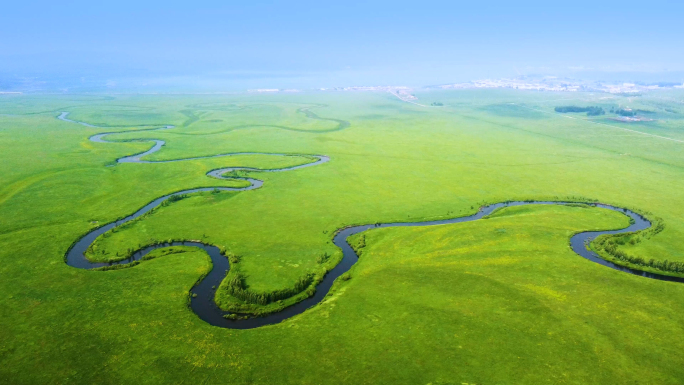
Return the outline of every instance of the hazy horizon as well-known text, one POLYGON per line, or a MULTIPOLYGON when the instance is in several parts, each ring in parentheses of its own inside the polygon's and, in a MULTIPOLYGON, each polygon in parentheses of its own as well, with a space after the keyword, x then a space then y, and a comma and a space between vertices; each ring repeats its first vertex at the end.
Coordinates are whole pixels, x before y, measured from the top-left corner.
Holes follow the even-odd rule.
POLYGON ((684 5, 652 1, 648 7, 621 2, 593 3, 581 1, 562 8, 532 1, 513 5, 501 2, 462 5, 444 2, 426 4, 385 2, 322 5, 311 2, 262 2, 258 4, 230 4, 215 2, 189 6, 157 2, 102 4, 78 2, 65 5, 41 1, 7 5, 0 19, 0 90, 130 90, 134 89, 232 91, 253 88, 307 88, 365 85, 395 85, 420 86, 526 75, 549 75, 591 80, 622 81, 684 81, 684 53, 677 48, 684 34, 677 22, 684 5))

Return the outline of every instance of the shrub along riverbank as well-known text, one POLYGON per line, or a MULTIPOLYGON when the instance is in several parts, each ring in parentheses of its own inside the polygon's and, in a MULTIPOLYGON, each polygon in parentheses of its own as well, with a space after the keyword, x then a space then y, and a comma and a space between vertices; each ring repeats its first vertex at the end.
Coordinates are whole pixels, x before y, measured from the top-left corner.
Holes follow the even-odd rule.
POLYGON ((646 271, 655 272, 661 274, 679 276, 684 276, 684 261, 676 261, 660 260, 653 258, 645 258, 641 256, 631 254, 620 249, 620 246, 629 245, 635 245, 650 239, 661 232, 666 228, 662 218, 655 217, 651 219, 652 224, 651 228, 641 231, 632 233, 616 235, 604 235, 599 237, 591 244, 591 248, 598 253, 603 258, 617 264, 646 271))

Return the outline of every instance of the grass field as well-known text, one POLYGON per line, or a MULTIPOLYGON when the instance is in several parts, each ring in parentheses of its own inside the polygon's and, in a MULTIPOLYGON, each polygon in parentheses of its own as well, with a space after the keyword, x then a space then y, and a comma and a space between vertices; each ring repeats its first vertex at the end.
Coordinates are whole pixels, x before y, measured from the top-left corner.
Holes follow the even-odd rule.
MULTIPOLYGON (((354 224, 456 217, 473 213, 481 204, 512 200, 537 199, 565 200, 588 199, 635 209, 663 219, 665 230, 640 243, 620 245, 620 251, 650 259, 684 262, 684 93, 671 91, 628 97, 601 94, 473 90, 417 92, 420 102, 442 102, 444 107, 419 107, 381 93, 310 93, 283 95, 159 96, 0 95, 0 371, 0 383, 279 383, 536 384, 635 383, 676 384, 684 382, 684 285, 651 280, 611 270, 580 258, 568 248, 569 235, 582 230, 625 227, 626 217, 598 208, 529 206, 502 210, 485 221, 425 228, 394 228, 367 231, 359 261, 322 304, 280 324, 246 331, 215 328, 199 320, 187 307, 189 289, 210 267, 209 257, 193 249, 156 258, 129 269, 101 272, 73 269, 63 262, 69 245, 90 229, 129 214, 160 195, 194 187, 235 186, 237 182, 207 178, 207 170, 231 166, 275 168, 308 162, 306 158, 252 155, 152 164, 112 164, 115 159, 149 149, 150 142, 92 143, 87 137, 100 132, 126 131, 107 140, 162 139, 167 144, 147 160, 166 160, 239 152, 329 155, 330 163, 282 173, 248 173, 266 183, 256 191, 195 195, 166 206, 97 242, 91 258, 103 260, 158 239, 199 239, 240 256, 239 269, 249 289, 257 292, 291 288, 297 279, 318 268, 320 255, 342 256, 331 241, 335 229, 354 224), (606 116, 554 113, 556 105, 628 107, 650 111, 651 122, 619 123, 606 116), (91 128, 55 119, 64 110, 71 118, 107 128, 91 128), (174 124, 170 130, 138 132, 134 130, 174 124)), ((222 288, 218 290, 219 303, 231 300, 222 288)))

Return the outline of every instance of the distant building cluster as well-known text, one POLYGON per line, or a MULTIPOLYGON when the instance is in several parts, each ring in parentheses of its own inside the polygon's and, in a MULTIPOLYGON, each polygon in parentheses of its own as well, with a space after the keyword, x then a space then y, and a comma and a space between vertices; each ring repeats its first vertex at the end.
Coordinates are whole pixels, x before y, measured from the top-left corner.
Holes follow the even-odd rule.
POLYGON ((254 93, 267 93, 286 92, 290 92, 288 93, 297 92, 301 92, 300 90, 296 89, 251 89, 247 92, 254 93))
POLYGON ((549 77, 532 80, 527 78, 515 79, 490 79, 480 80, 462 83, 450 84, 437 86, 437 88, 447 89, 501 88, 512 89, 546 91, 572 92, 581 91, 590 91, 603 92, 615 94, 636 94, 644 91, 668 88, 684 88, 684 84, 672 83, 639 84, 633 83, 617 83, 595 82, 587 82, 549 77))
POLYGON ((556 84, 543 82, 527 82, 522 80, 510 79, 487 79, 476 81, 446 85, 437 86, 443 89, 460 89, 483 88, 505 88, 526 90, 549 91, 579 91, 583 89, 583 86, 574 84, 560 83, 556 84))
MULTIPOLYGON (((672 88, 684 89, 684 84, 664 82, 650 84, 628 83, 591 82, 553 77, 534 78, 528 77, 522 77, 514 79, 489 79, 427 87, 427 89, 509 89, 543 91, 566 92, 590 91, 617 94, 635 95, 645 91, 672 88)), ((412 93, 415 89, 405 86, 353 86, 349 87, 316 88, 319 91, 389 92, 405 101, 413 101, 418 99, 412 93)), ((293 89, 251 89, 247 92, 258 93, 301 92, 301 90, 293 89)))
POLYGON ((404 86, 354 86, 350 87, 345 87, 323 88, 318 89, 324 91, 330 90, 331 91, 369 91, 392 92, 410 92, 412 88, 404 86))

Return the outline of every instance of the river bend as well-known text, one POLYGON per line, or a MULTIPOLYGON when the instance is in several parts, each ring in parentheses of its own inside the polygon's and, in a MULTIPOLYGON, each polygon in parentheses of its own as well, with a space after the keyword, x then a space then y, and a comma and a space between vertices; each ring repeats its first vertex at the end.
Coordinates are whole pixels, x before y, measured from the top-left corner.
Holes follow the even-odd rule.
MULTIPOLYGON (((172 196, 212 190, 231 191, 244 191, 256 189, 263 185, 263 181, 251 178, 223 177, 225 173, 239 170, 269 172, 279 172, 295 170, 328 162, 330 158, 323 155, 309 155, 314 161, 306 164, 280 169, 261 169, 241 167, 231 167, 212 170, 206 174, 211 177, 222 179, 240 179, 248 181, 250 185, 242 188, 216 187, 188 189, 159 197, 128 216, 95 229, 78 239, 67 252, 66 261, 68 265, 82 269, 89 269, 120 264, 124 265, 140 260, 151 251, 160 248, 172 246, 193 246, 205 250, 210 257, 213 265, 211 271, 191 289, 190 307, 199 318, 214 326, 237 329, 249 329, 278 323, 303 312, 323 300, 337 278, 349 270, 358 260, 358 256, 347 240, 352 235, 376 228, 432 226, 454 224, 479 220, 490 214, 498 208, 527 205, 561 205, 574 204, 579 202, 531 201, 516 201, 497 203, 481 207, 475 214, 469 216, 440 220, 412 222, 381 223, 353 226, 340 229, 334 234, 333 243, 343 251, 343 258, 324 278, 316 287, 316 291, 313 296, 275 313, 262 317, 234 320, 223 317, 231 313, 219 309, 214 301, 215 287, 219 287, 230 267, 229 261, 216 246, 192 241, 166 243, 145 247, 137 251, 128 259, 109 263, 91 262, 85 256, 86 249, 102 234, 141 216, 157 207, 172 196)), ((601 234, 618 234, 644 230, 652 225, 646 218, 630 210, 600 203, 595 203, 590 206, 616 211, 628 216, 633 220, 629 226, 623 229, 607 231, 589 231, 576 234, 570 238, 570 245, 575 253, 591 261, 616 270, 649 278, 668 281, 684 282, 684 278, 646 272, 615 264, 601 258, 594 252, 588 249, 588 244, 601 234)), ((187 160, 250 154, 260 154, 290 156, 302 155, 266 153, 232 153, 201 157, 162 161, 145 161, 140 158, 160 150, 166 142, 155 139, 145 139, 154 142, 153 148, 145 152, 117 159, 117 163, 156 163, 175 162, 187 160)), ((111 132, 93 135, 89 139, 94 142, 103 143, 116 143, 105 140, 106 136, 118 133, 111 132)), ((89 124, 67 119, 68 112, 63 112, 57 117, 61 120, 80 124, 90 127, 97 127, 89 124)), ((136 130, 136 132, 173 128, 172 125, 159 128, 136 130)))

